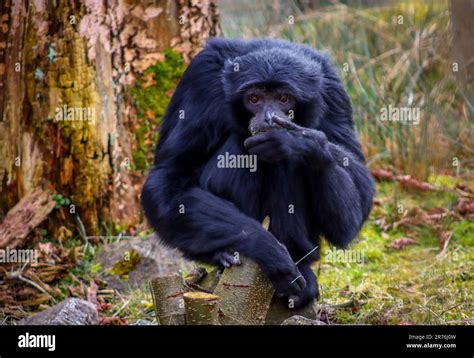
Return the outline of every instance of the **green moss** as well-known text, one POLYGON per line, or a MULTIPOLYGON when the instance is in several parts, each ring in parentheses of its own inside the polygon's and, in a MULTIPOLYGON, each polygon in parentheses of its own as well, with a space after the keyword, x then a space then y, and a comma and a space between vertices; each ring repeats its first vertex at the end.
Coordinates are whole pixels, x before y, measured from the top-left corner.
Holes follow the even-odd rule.
POLYGON ((446 175, 430 175, 427 181, 432 184, 441 188, 448 189, 453 189, 459 183, 459 179, 455 177, 446 175))
MULTIPOLYGON (((457 323, 473 318, 474 267, 471 263, 474 259, 474 223, 467 221, 451 221, 446 226, 446 230, 454 230, 445 255, 441 255, 439 233, 429 225, 422 225, 383 232, 373 221, 386 213, 386 207, 381 206, 371 216, 351 250, 362 253, 363 262, 349 262, 345 260, 331 260, 327 253, 330 248, 325 245, 322 250, 321 261, 315 267, 322 290, 322 302, 328 305, 328 315, 333 321, 342 323, 381 324, 398 324, 406 322, 421 324, 436 324, 457 323), (394 240, 405 236, 415 237, 417 243, 398 250, 388 247, 394 240), (346 302, 352 299, 356 301, 355 307, 347 308, 332 308, 336 304, 346 302)), ((434 205, 438 193, 429 195, 417 195, 399 189, 395 183, 384 183, 378 186, 378 198, 383 202, 391 202, 396 191, 399 201, 425 209, 434 205)), ((440 198, 438 204, 447 204, 446 199, 440 198)))
POLYGON ((131 251, 126 252, 122 258, 114 264, 112 268, 108 270, 108 273, 119 276, 123 281, 128 281, 128 274, 134 270, 136 266, 140 261, 140 257, 139 253, 134 250, 129 250, 131 251))
POLYGON ((153 149, 158 139, 158 129, 161 119, 164 115, 172 94, 171 92, 176 86, 185 69, 185 65, 181 55, 169 49, 165 51, 165 60, 149 67, 141 78, 137 81, 136 85, 132 90, 132 96, 136 107, 139 120, 139 125, 135 132, 137 146, 134 150, 133 155, 135 169, 141 170, 145 170, 151 166, 153 158, 153 149), (156 83, 148 86, 150 78, 156 83))

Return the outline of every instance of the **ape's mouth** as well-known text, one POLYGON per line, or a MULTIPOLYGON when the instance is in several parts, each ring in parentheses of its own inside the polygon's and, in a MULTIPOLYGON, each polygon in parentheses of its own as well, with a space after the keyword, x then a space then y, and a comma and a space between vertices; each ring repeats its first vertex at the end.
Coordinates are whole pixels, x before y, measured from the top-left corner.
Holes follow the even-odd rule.
POLYGON ((253 136, 273 130, 285 130, 287 129, 274 122, 270 125, 262 126, 252 126, 252 123, 249 127, 249 130, 252 135, 253 136))
POLYGON ((275 129, 280 130, 285 128, 274 122, 270 123, 272 124, 266 124, 266 122, 263 126, 261 123, 257 124, 251 122, 249 126, 249 130, 252 135, 252 136, 270 131, 275 129))
POLYGON ((270 127, 266 128, 249 128, 251 134, 254 136, 258 134, 264 133, 274 128, 275 127, 270 127))

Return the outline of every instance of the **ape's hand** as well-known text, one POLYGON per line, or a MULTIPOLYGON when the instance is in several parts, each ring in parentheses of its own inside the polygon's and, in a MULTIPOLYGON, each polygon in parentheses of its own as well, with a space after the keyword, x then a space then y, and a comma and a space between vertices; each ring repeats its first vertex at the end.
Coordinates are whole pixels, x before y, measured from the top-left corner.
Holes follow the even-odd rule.
POLYGON ((281 262, 279 266, 274 269, 272 273, 267 273, 268 278, 272 284, 275 290, 276 295, 281 298, 297 300, 304 294, 307 283, 304 277, 297 268, 295 264, 291 260, 287 263, 283 263, 281 262))
POLYGON ((329 147, 329 143, 325 134, 321 131, 309 128, 302 127, 292 122, 274 116, 272 120, 283 129, 272 129, 246 139, 244 145, 251 155, 255 155, 262 160, 273 163, 283 161, 305 160, 318 166, 324 166, 328 164, 332 161, 332 156, 329 147))

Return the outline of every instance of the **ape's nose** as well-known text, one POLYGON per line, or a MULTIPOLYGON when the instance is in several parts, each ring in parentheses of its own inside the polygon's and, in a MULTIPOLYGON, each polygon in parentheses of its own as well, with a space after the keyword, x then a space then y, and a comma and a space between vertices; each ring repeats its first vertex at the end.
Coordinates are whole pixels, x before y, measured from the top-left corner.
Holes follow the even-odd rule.
POLYGON ((273 118, 272 120, 274 113, 273 111, 269 109, 270 110, 266 110, 265 115, 265 122, 270 125, 273 123, 273 118))

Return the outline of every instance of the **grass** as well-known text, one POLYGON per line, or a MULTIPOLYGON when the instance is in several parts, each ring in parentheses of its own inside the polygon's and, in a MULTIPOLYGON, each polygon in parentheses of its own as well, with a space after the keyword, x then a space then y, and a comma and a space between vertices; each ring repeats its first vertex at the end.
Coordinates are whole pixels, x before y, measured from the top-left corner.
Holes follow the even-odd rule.
MULTIPOLYGON (((321 256, 322 260, 314 266, 322 289, 322 307, 327 307, 329 317, 334 323, 371 324, 474 324, 474 268, 470 262, 474 262, 474 223, 467 221, 453 221, 444 228, 454 231, 446 253, 441 255, 439 234, 442 229, 428 225, 413 226, 408 228, 384 231, 374 223, 381 216, 394 217, 390 212, 396 209, 391 205, 383 205, 372 213, 370 219, 363 229, 357 242, 350 248, 364 259, 356 263, 345 260, 334 260, 328 255, 329 247, 325 247, 321 256), (415 239, 416 243, 398 250, 389 247, 390 243, 399 238, 408 236, 415 239), (333 306, 349 301, 355 302, 351 307, 343 309, 334 309, 333 306)), ((397 194, 409 210, 416 206, 425 209, 450 206, 451 199, 448 194, 436 197, 431 194, 410 193, 403 191, 397 194)), ((378 194, 379 200, 389 202, 393 200, 393 192, 399 190, 394 183, 383 183, 379 188, 378 194)))

